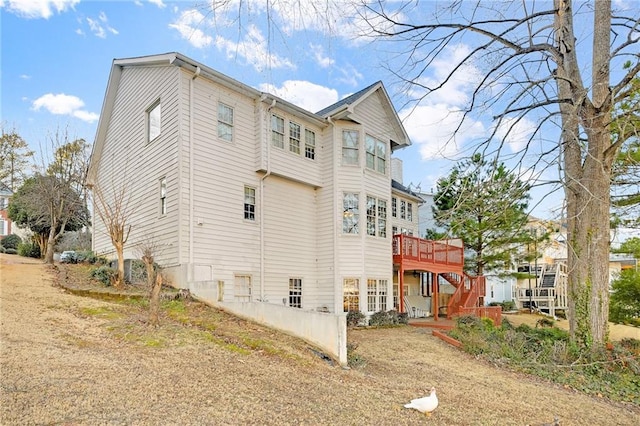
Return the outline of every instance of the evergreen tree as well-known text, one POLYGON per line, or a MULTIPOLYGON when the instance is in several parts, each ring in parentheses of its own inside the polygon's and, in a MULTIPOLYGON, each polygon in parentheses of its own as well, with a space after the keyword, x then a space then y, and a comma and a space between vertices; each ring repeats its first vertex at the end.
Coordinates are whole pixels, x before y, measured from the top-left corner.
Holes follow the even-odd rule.
POLYGON ((527 212, 530 186, 523 182, 502 163, 485 160, 481 155, 477 154, 470 159, 459 162, 452 170, 450 174, 437 182, 437 191, 434 197, 435 204, 433 211, 437 224, 445 228, 451 237, 463 238, 467 269, 478 275, 482 275, 486 269, 493 270, 506 270, 510 268, 520 248, 531 241, 531 234, 525 227, 528 221, 527 212))

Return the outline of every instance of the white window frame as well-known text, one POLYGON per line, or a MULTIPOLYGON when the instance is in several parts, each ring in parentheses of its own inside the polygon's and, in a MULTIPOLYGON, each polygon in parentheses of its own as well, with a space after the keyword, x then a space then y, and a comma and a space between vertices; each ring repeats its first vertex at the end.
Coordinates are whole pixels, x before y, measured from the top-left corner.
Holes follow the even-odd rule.
POLYGON ((388 280, 384 279, 367 279, 367 311, 371 313, 376 312, 382 311, 386 311, 386 304, 388 280))
POLYGON ((343 195, 343 234, 359 235, 359 193, 344 192, 343 195))
POLYGON ((397 199, 396 197, 392 197, 391 208, 392 206, 392 217, 395 218, 397 217, 397 199))
POLYGON ((342 165, 359 165, 359 135, 359 131, 355 130, 342 130, 342 165), (352 136, 355 136, 355 141, 354 141, 352 136))
POLYGON ((413 220, 413 203, 409 202, 407 202, 406 213, 406 220, 410 221, 411 223, 413 220))
POLYGON ((366 231, 368 236, 377 236, 385 239, 387 235, 387 217, 386 200, 381 199, 367 195, 366 216, 366 231))
POLYGON ((377 233, 378 237, 385 238, 387 237, 387 200, 377 199, 377 233))
POLYGON ((245 185, 243 193, 243 215, 245 220, 252 221, 256 221, 256 188, 249 186, 245 185))
POLYGON ((312 159, 310 160, 315 160, 316 151, 316 135, 314 131, 305 128, 305 158, 312 159))
POLYGON ((405 220, 406 220, 406 202, 405 200, 401 200, 400 203, 400 219, 405 220))
POLYGON ((366 133, 365 138, 366 166, 369 169, 373 170, 386 175, 386 156, 387 152, 386 143, 366 133))
POLYGON ((303 286, 302 278, 289 278, 289 297, 288 299, 289 307, 302 308, 303 286))
POLYGON ((234 109, 230 106, 219 101, 218 106, 218 137, 223 140, 229 142, 233 142, 234 132, 234 109), (224 113, 228 112, 228 114, 224 113))
POLYGON ((289 124, 289 151, 295 154, 300 155, 301 138, 302 132, 302 126, 294 122, 290 121, 289 124))
POLYGON ((359 312, 360 308, 359 304, 360 300, 359 278, 343 278, 343 312, 355 311, 359 312))
POLYGON ((166 177, 163 177, 159 179, 159 193, 160 205, 159 207, 160 215, 163 216, 167 214, 167 181, 166 177))
POLYGON ((161 135, 162 125, 161 102, 159 98, 147 108, 146 113, 146 128, 147 144, 153 141, 161 135))
POLYGON ((248 302, 252 301, 252 279, 251 275, 247 274, 234 274, 234 300, 240 302, 248 302))
POLYGON ((285 122, 284 118, 279 116, 275 114, 272 114, 271 119, 272 144, 272 146, 279 148, 284 149, 284 134, 285 122))

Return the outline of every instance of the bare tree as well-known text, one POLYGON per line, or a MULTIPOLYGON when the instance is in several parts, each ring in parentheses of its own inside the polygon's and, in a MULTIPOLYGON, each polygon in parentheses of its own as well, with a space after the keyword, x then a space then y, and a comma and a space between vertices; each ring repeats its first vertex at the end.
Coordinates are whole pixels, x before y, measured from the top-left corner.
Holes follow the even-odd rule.
POLYGON ((118 267, 114 287, 122 289, 124 286, 124 248, 130 234, 132 226, 130 223, 131 217, 135 210, 130 202, 130 194, 125 184, 120 187, 111 186, 111 194, 105 194, 100 186, 93 187, 94 203, 94 211, 105 226, 107 232, 116 251, 118 267))
POLYGON ((163 280, 162 274, 156 270, 155 257, 158 253, 158 246, 153 240, 146 240, 139 244, 138 249, 141 258, 145 265, 147 278, 147 282, 149 289, 149 324, 155 326, 159 325, 159 316, 160 296, 163 280))
MULTIPOLYGON (((459 113, 462 118, 455 134, 465 131, 464 121, 475 116, 493 117, 493 127, 484 140, 478 141, 471 150, 492 156, 506 156, 514 168, 543 170, 557 166, 565 196, 568 235, 569 301, 570 332, 573 340, 588 347, 602 346, 606 340, 609 298, 609 280, 608 273, 610 194, 613 162, 621 146, 628 140, 638 136, 638 108, 622 108, 630 94, 633 80, 640 70, 640 50, 637 46, 640 35, 640 20, 637 9, 613 13, 611 0, 575 3, 571 0, 491 2, 452 1, 429 17, 425 10, 427 2, 392 2, 358 0, 350 2, 359 15, 357 20, 375 43, 388 41, 396 43, 385 50, 391 58, 387 69, 404 83, 410 106, 418 107, 421 102, 437 96, 454 81, 465 81, 472 86, 468 100, 459 113), (515 153, 508 153, 505 148, 525 123, 532 128, 524 147, 515 153), (441 76, 431 76, 427 71, 444 61, 450 62, 450 70, 441 76), (626 120, 625 132, 612 132, 612 123, 626 120), (469 50, 461 49, 453 60, 446 55, 463 43, 469 50), (612 74, 612 63, 620 72, 612 74)), ((278 23, 273 14, 286 6, 303 10, 305 2, 299 4, 270 0, 265 8, 271 34, 278 23)), ((214 1, 209 5, 214 14, 234 6, 241 15, 243 2, 214 1)), ((323 10, 348 10, 343 2, 328 0, 321 3, 323 10)))
POLYGON ((2 127, 0 139, 0 181, 3 181, 14 193, 21 184, 22 184, 28 173, 34 153, 29 147, 26 141, 14 130, 7 132, 2 127))
POLYGON ((494 3, 488 11, 480 1, 473 7, 458 1, 444 14, 435 17, 434 22, 412 23, 408 12, 388 14, 381 3, 375 7, 367 5, 368 22, 385 20, 384 32, 371 25, 372 34, 378 37, 403 40, 414 47, 407 52, 405 67, 401 72, 406 83, 421 86, 425 97, 436 92, 476 61, 485 61, 487 67, 478 78, 464 116, 490 107, 496 111, 494 132, 477 149, 502 151, 509 134, 516 132, 518 124, 526 119, 536 123, 536 130, 523 150, 521 160, 531 153, 541 157, 552 154, 559 158, 562 182, 565 192, 568 231, 569 305, 570 332, 574 340, 587 346, 600 346, 606 342, 609 298, 609 279, 608 268, 609 246, 610 188, 612 164, 620 147, 629 139, 638 135, 638 129, 632 126, 612 138, 611 125, 620 110, 628 117, 637 117, 639 110, 628 111, 618 108, 629 95, 629 86, 640 69, 640 56, 636 46, 640 37, 638 16, 613 15, 611 0, 600 0, 588 5, 581 3, 575 9, 572 0, 557 0, 551 2, 494 3), (431 85, 421 78, 426 68, 443 55, 445 48, 460 37, 473 34, 475 46, 454 65, 451 72, 440 81, 431 85), (548 130, 547 124, 559 125, 560 133, 555 146, 534 151, 534 140, 548 130), (577 35, 575 20, 591 23, 591 47, 577 35), (612 83, 611 63, 626 59, 632 62, 612 83), (589 78, 583 78, 582 69, 591 60, 589 78), (500 128, 505 136, 498 138, 500 128))

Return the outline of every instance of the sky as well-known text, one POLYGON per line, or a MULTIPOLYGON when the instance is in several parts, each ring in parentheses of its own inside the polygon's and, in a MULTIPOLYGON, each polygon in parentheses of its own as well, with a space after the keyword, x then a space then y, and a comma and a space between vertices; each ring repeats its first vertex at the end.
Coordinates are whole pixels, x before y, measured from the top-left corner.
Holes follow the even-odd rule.
MULTIPOLYGON (((267 10, 277 20, 278 26, 265 26, 265 0, 224 1, 231 9, 241 4, 250 11, 239 15, 236 9, 207 10, 199 0, 173 2, 161 0, 99 1, 73 0, 0 0, 1 54, 1 92, 0 115, 3 128, 16 131, 36 150, 41 149, 57 129, 67 128, 71 135, 93 143, 112 60, 170 52, 179 52, 259 90, 270 92, 310 111, 315 112, 379 80, 383 81, 413 144, 394 155, 403 160, 404 184, 428 192, 434 189, 438 178, 447 175, 470 141, 492 130, 491 123, 480 118, 469 120, 451 143, 451 136, 458 120, 456 110, 469 98, 472 87, 468 79, 452 80, 438 95, 410 108, 406 104, 408 93, 387 68, 394 61, 389 46, 378 45, 358 36, 362 23, 357 20, 346 20, 338 10, 323 11, 329 19, 317 20, 299 10, 275 8, 267 10)), ((424 78, 436 80, 446 75, 456 60, 468 52, 470 48, 461 42, 447 48, 442 58, 429 66, 424 78)), ((531 204, 537 217, 557 218, 562 200, 561 190, 542 200, 547 189, 533 191, 531 204)), ((509 137, 508 149, 516 152, 535 125, 524 119, 509 137)), ((435 0, 420 2, 425 14, 444 2, 435 0)), ((292 2, 314 8, 314 1, 292 2)), ((465 71, 468 77, 478 72, 472 67, 465 71)))

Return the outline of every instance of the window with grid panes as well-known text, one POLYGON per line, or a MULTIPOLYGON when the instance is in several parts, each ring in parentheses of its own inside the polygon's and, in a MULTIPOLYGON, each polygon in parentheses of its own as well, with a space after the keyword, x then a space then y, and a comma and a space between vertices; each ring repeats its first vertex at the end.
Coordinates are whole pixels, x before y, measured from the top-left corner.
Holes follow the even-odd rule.
POLYGON ((289 307, 302 308, 302 278, 290 278, 289 281, 289 307))
POLYGON ((365 139, 366 163, 366 167, 370 169, 375 170, 381 173, 386 173, 386 143, 366 134, 365 139))
POLYGON ((226 141, 232 142, 233 138, 233 109, 230 107, 222 103, 218 103, 218 137, 226 141))
POLYGON ((255 221, 256 192, 255 188, 244 186, 244 219, 255 221))
POLYGON ((305 132, 305 156, 306 158, 314 160, 315 158, 315 146, 316 148, 315 134, 313 131, 306 129, 305 132))
POLYGON ((394 197, 392 197, 392 217, 397 217, 397 199, 394 197))
POLYGON ((234 275, 234 297, 235 301, 246 302, 250 302, 252 293, 251 276, 249 275, 234 275))
POLYGON ((367 208, 366 212, 367 218, 367 235, 376 236, 376 198, 367 196, 367 208))
POLYGON ((359 302, 359 279, 355 278, 345 278, 343 281, 343 312, 356 311, 360 311, 359 302))
POLYGON ((413 221, 413 205, 411 202, 407 202, 407 211, 406 213, 408 222, 409 221, 413 221))
POLYGON ((386 299, 387 291, 386 287, 388 282, 387 280, 367 279, 367 304, 368 312, 376 312, 386 310, 386 299))
POLYGON ((387 205, 385 200, 378 200, 378 218, 377 216, 378 222, 378 236, 381 237, 386 238, 387 234, 387 205))
POLYGON ((402 200, 400 202, 400 219, 406 219, 406 201, 402 200))
POLYGON ((284 149, 284 119, 276 115, 272 115, 271 123, 272 133, 272 145, 276 147, 284 149))
POLYGON ((289 150, 296 154, 300 154, 300 150, 301 128, 298 124, 291 122, 290 121, 289 126, 289 150))
POLYGON ((359 195, 356 193, 344 193, 343 198, 343 233, 348 234, 359 234, 359 195))

